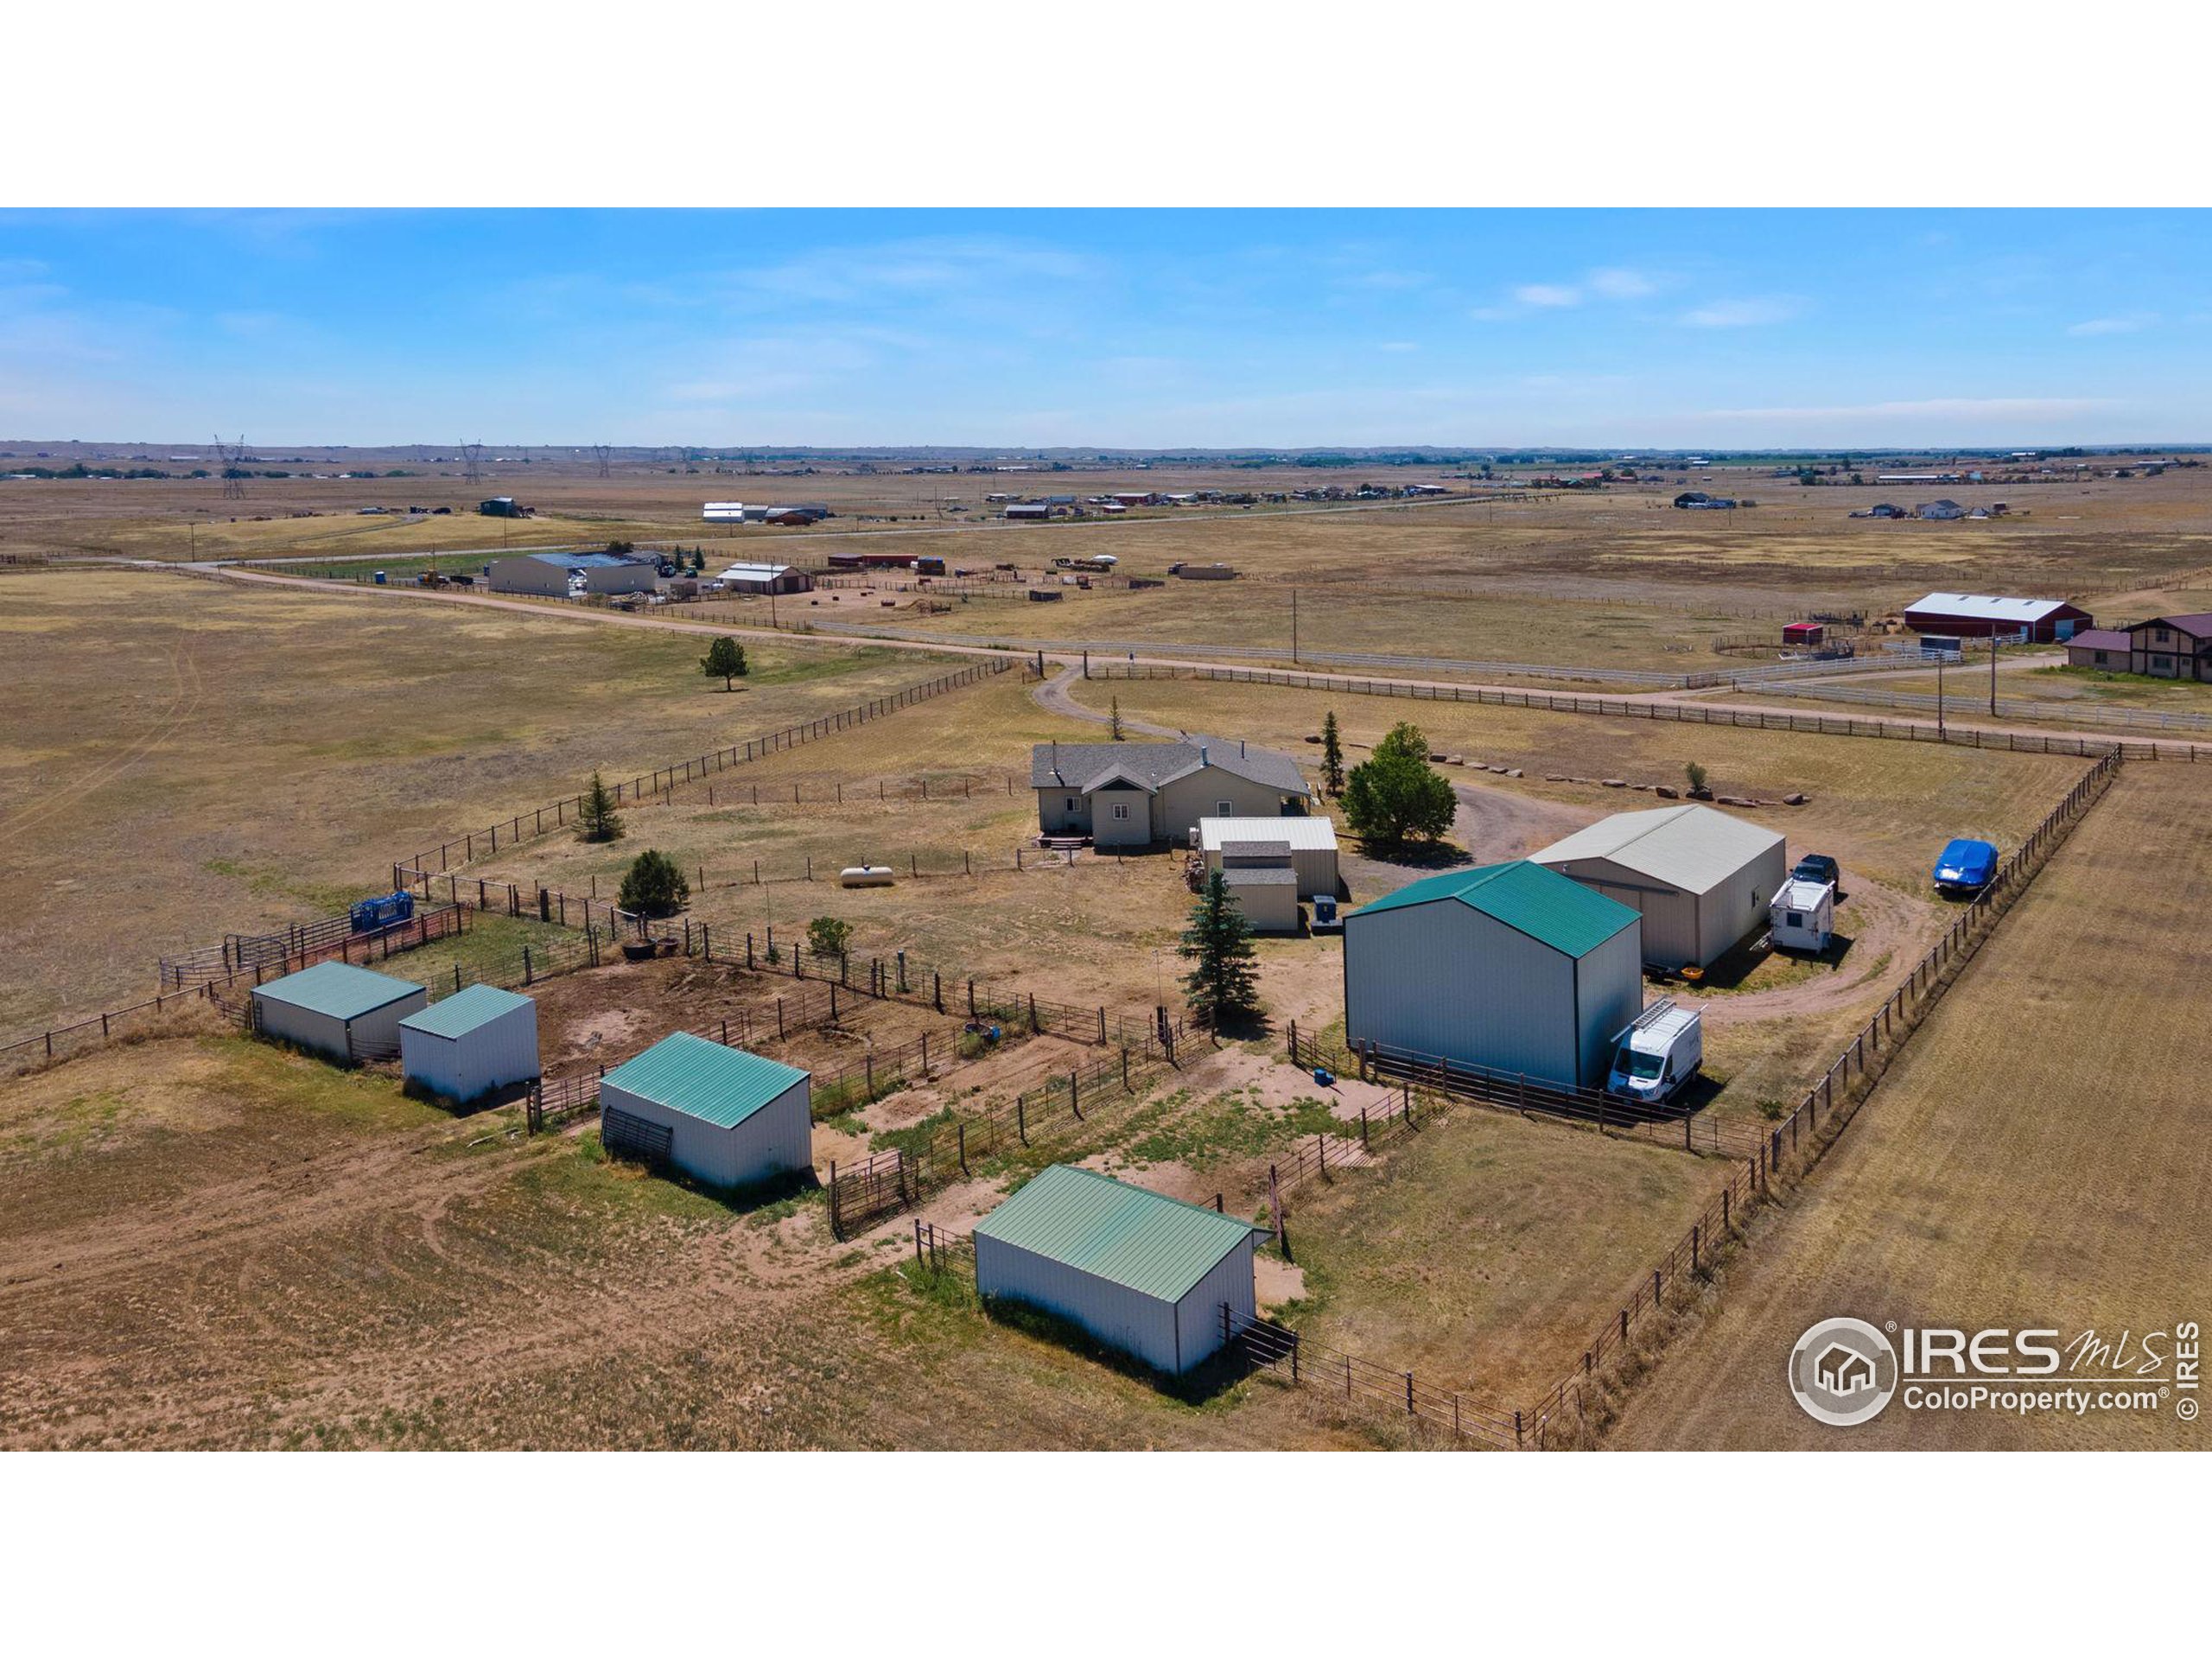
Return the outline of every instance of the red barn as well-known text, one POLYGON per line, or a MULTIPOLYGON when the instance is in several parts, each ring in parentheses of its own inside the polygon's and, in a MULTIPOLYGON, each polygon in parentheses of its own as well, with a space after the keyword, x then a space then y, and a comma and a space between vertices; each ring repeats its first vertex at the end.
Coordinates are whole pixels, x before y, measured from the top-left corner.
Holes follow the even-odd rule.
POLYGON ((2057 600, 1934 592, 1906 608, 1904 617, 1907 627, 1916 632, 1974 638, 2024 636, 2033 644, 2063 641, 2094 624, 2092 614, 2076 606, 2057 600))
POLYGON ((1785 645, 1803 646, 1818 646, 1825 641, 1825 626, 1820 623, 1806 621, 1786 624, 1783 632, 1783 642, 1785 645))

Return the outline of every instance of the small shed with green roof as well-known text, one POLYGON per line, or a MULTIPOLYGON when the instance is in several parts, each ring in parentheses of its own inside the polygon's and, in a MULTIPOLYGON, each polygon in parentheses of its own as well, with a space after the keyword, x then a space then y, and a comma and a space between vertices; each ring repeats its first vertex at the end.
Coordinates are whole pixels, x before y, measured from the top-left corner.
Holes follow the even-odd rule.
POLYGON ((540 1074, 536 1004, 531 998, 488 985, 472 985, 401 1020, 399 1027, 403 1077, 453 1102, 466 1103, 508 1085, 536 1079, 540 1074))
POLYGON ((254 1029, 260 1034, 349 1063, 394 1058, 400 1051, 399 1021, 424 1006, 428 996, 424 986, 339 962, 326 961, 256 988, 251 995, 254 1029))
POLYGON ((1524 860, 1441 874, 1411 884, 1345 917, 1344 950, 1347 1041, 1357 1048, 1371 1042, 1384 1059, 1446 1060, 1572 1087, 1603 1087, 1618 1035, 1643 1006, 1639 913, 1548 868, 1524 860))
POLYGON ((1070 1165, 1047 1167, 983 1219, 974 1231, 979 1294, 1041 1309, 1166 1376, 1182 1375, 1200 1364, 1224 1344, 1224 1306, 1236 1329, 1255 1318, 1253 1251, 1260 1230, 1245 1222, 1070 1165))
POLYGON ((739 1189, 811 1168, 810 1075, 804 1071, 682 1032, 663 1039, 600 1079, 602 1143, 609 1152, 674 1167, 711 1186, 739 1189))

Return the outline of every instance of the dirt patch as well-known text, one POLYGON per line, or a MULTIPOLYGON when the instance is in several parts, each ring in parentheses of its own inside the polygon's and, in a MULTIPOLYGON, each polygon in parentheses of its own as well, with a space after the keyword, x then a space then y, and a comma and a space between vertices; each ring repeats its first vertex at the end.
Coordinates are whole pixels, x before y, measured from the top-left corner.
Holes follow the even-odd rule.
POLYGON ((1305 1269, 1275 1256, 1262 1254, 1255 1256, 1255 1287, 1256 1303, 1262 1313, 1269 1313, 1306 1297, 1305 1269))

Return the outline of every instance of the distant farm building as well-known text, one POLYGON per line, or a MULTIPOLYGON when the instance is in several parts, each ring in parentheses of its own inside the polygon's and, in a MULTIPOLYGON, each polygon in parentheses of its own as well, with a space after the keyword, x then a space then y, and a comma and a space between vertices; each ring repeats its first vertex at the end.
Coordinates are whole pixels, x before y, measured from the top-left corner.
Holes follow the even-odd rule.
POLYGON ((446 1098, 465 1103, 510 1084, 534 1080, 541 1075, 536 1004, 531 998, 480 983, 467 988, 400 1020, 398 1028, 403 1077, 446 1098))
POLYGON ((1046 836, 1090 836, 1098 847, 1138 847, 1161 842, 1185 842, 1192 829, 1205 817, 1280 818, 1288 812, 1305 810, 1312 792, 1295 761, 1287 755, 1210 737, 1174 742, 1046 743, 1033 747, 1032 781, 1038 798, 1040 829, 1046 836))
POLYGON ((804 1071, 679 1032, 606 1074, 600 1083, 602 1142, 609 1152, 677 1169, 706 1185, 728 1190, 753 1185, 811 1168, 810 1078, 804 1071))
POLYGON ((703 521, 713 523, 734 523, 760 522, 765 518, 768 510, 766 505, 758 504, 749 506, 741 502, 710 502, 703 504, 702 516, 703 521))
POLYGON ((2091 613, 2068 602, 2051 599, 2013 597, 1933 592, 1906 608, 1904 625, 1916 632, 1943 634, 1959 638, 2024 637, 2031 643, 2063 642, 2094 623, 2091 613))
POLYGON ((1224 1306, 1230 1327, 1240 1329, 1256 1317, 1253 1256, 1259 1230, 1241 1219, 1190 1205, 1073 1166, 1048 1166, 982 1220, 974 1230, 977 1292, 987 1300, 1015 1303, 1044 1312, 1166 1376, 1181 1376, 1201 1364, 1224 1346, 1224 1306))
POLYGON ((1789 646, 1818 646, 1825 641, 1825 625, 1809 620, 1786 624, 1783 632, 1783 644, 1789 646))
POLYGON ((786 564, 766 563, 740 563, 730 565, 716 578, 726 591, 752 594, 789 594, 809 591, 813 584, 809 575, 786 564))
POLYGON ((1615 814, 1530 855, 1533 860, 1640 913, 1643 961, 1661 967, 1708 966, 1767 920, 1767 906, 1789 876, 1783 836, 1698 804, 1615 814))
POLYGON ((655 563, 604 553, 543 552, 520 555, 493 561, 487 568, 487 582, 493 591, 565 597, 571 592, 571 575, 581 575, 584 593, 609 594, 652 591, 658 574, 655 563))
POLYGON ((878 551, 838 550, 829 554, 827 563, 833 570, 903 569, 909 568, 912 562, 911 555, 878 551))
POLYGON ((1224 868, 1224 854, 1231 848, 1256 842, 1282 844, 1297 879, 1297 890, 1301 896, 1320 894, 1335 895, 1338 891, 1338 849, 1334 824, 1327 817, 1317 815, 1283 817, 1205 817, 1197 826, 1198 843, 1209 869, 1224 868))
POLYGON ((400 1052, 400 1021, 426 1006, 425 987, 346 963, 326 961, 257 988, 251 999, 255 1032, 346 1063, 392 1058, 400 1052))
POLYGON ((1004 509, 1004 517, 1010 521, 1039 521, 1047 519, 1052 516, 1052 508, 1046 503, 1009 503, 1004 509))
POLYGON ((1566 1086, 1603 1087, 1608 1076, 1617 1035, 1635 1019, 1643 1006, 1643 957, 1638 912, 1543 866, 1526 860, 1430 876, 1349 914, 1344 923, 1346 1041, 1357 1049, 1372 1042, 1382 1058, 1440 1058, 1566 1086))
POLYGON ((528 516, 528 510, 518 505, 513 498, 505 496, 485 499, 480 502, 479 513, 482 516, 506 518, 520 518, 528 516))

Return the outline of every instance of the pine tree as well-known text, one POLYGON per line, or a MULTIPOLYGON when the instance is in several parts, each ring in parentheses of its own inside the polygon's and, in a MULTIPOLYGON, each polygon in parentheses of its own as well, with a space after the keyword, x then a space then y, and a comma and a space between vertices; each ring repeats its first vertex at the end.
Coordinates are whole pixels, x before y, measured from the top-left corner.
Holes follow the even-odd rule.
POLYGON ((625 831, 616 810, 613 794, 605 785, 599 772, 595 770, 579 807, 579 836, 586 842, 602 842, 620 838, 625 831))
POLYGON ((701 671, 709 677, 720 677, 724 678, 726 690, 732 689, 732 679, 747 675, 748 666, 742 646, 734 639, 725 636, 715 639, 701 661, 701 671))
POLYGON ((623 910, 650 917, 666 917, 684 906, 690 897, 689 881, 671 857, 650 849, 638 855, 624 876, 617 899, 623 910))
POLYGON ((1118 696, 1115 696, 1109 701, 1109 729, 1112 741, 1124 741, 1125 732, 1118 702, 1118 696))
POLYGON ((1322 733, 1323 784, 1325 793, 1332 797, 1341 797, 1345 788, 1345 775, 1343 762, 1343 751, 1338 719, 1332 709, 1325 713, 1322 733))
POLYGON ((1184 981, 1187 1004, 1196 1021, 1217 1030, 1234 1020, 1256 1012, 1260 1007, 1255 953, 1249 925, 1217 869, 1210 874, 1192 910, 1189 926, 1182 937, 1179 955, 1194 964, 1184 981))

